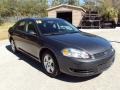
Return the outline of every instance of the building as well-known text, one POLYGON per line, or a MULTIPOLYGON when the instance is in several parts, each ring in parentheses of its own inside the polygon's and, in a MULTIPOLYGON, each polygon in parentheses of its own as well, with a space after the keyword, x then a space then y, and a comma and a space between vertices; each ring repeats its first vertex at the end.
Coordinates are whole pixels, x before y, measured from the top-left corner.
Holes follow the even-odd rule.
POLYGON ((48 17, 56 18, 60 18, 64 19, 68 21, 77 27, 79 27, 81 25, 81 21, 86 11, 81 7, 77 6, 70 5, 64 4, 63 4, 53 7, 47 9, 48 13, 48 17))

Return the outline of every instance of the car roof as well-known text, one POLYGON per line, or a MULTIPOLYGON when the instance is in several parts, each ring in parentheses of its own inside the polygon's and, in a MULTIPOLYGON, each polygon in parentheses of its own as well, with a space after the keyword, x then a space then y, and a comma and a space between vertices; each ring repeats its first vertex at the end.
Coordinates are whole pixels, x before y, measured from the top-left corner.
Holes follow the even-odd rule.
POLYGON ((29 20, 33 21, 40 20, 44 21, 49 20, 62 20, 64 19, 56 18, 25 18, 20 20, 29 20))

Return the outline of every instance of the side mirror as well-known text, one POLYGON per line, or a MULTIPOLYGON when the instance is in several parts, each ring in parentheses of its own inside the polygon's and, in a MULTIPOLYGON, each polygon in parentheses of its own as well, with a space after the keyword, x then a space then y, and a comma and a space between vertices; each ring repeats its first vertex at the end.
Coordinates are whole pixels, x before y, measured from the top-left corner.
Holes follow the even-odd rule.
POLYGON ((81 27, 76 27, 77 29, 81 29, 81 27))

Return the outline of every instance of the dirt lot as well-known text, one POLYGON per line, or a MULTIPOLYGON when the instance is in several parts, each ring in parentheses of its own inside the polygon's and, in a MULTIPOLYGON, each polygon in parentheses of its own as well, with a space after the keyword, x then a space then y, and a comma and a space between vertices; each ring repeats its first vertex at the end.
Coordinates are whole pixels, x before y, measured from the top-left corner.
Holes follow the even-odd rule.
POLYGON ((8 40, 0 41, 0 90, 120 90, 120 31, 116 31, 110 30, 112 31, 88 31, 88 32, 96 34, 100 36, 104 37, 109 40, 115 49, 116 51, 116 58, 114 63, 111 68, 110 68, 106 71, 100 75, 95 77, 87 78, 82 78, 74 77, 63 74, 60 76, 56 78, 51 78, 44 74, 41 66, 39 63, 27 57, 20 53, 16 55, 12 53, 11 52, 8 40))
POLYGON ((8 37, 8 29, 12 26, 13 26, 14 23, 4 23, 4 24, 0 26, 0 40, 7 39, 8 37))

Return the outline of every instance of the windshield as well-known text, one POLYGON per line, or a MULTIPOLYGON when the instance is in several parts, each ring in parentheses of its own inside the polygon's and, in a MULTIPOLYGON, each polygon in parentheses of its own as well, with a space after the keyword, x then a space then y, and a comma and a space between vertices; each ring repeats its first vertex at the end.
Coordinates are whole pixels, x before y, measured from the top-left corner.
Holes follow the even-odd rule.
POLYGON ((37 21, 38 26, 41 31, 42 34, 60 34, 73 33, 77 33, 80 31, 78 29, 66 21, 62 20, 47 20, 43 21, 37 21))

